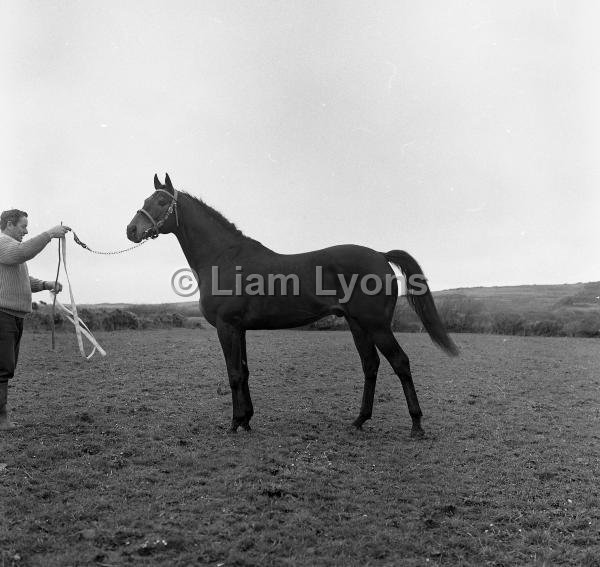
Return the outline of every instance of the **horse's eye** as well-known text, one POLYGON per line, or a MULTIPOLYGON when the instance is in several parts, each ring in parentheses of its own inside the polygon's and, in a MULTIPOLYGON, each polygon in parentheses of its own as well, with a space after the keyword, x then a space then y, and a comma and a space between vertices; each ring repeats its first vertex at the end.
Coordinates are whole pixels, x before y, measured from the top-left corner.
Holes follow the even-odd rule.
POLYGON ((163 206, 167 204, 167 201, 164 199, 159 199, 158 204, 161 206, 163 206))

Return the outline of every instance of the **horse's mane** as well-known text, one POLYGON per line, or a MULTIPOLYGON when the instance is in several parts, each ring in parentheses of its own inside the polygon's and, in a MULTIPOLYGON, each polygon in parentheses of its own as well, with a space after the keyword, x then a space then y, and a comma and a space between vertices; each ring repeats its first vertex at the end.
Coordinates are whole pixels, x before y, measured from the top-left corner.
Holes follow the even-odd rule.
POLYGON ((206 214, 225 228, 237 235, 241 236, 245 236, 241 230, 232 222, 228 220, 225 216, 218 211, 207 204, 199 198, 192 195, 185 191, 178 191, 191 199, 196 204, 201 207, 206 214))

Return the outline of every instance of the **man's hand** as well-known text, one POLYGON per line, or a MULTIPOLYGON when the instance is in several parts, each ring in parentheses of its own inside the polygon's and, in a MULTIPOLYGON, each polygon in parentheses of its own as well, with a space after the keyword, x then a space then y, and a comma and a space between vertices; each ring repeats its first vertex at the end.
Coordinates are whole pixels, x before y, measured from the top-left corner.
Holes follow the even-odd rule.
POLYGON ((46 231, 49 235, 50 233, 51 238, 60 238, 64 236, 67 232, 71 230, 70 227, 62 225, 58 225, 46 231))
POLYGON ((55 282, 46 281, 45 283, 44 281, 44 289, 50 291, 54 293, 59 293, 62 291, 63 287, 61 283, 59 281, 56 285, 56 289, 55 286, 55 282))

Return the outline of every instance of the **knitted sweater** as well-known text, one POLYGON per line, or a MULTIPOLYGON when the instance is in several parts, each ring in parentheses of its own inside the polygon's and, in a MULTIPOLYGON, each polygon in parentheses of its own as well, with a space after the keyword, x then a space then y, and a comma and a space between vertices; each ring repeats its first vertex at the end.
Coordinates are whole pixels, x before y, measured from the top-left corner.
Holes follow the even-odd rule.
POLYGON ((5 234, 0 233, 0 310, 19 317, 24 317, 32 311, 32 292, 38 292, 44 290, 44 281, 29 276, 28 269, 25 262, 36 256, 50 242, 51 236, 45 232, 24 242, 20 242, 5 234))

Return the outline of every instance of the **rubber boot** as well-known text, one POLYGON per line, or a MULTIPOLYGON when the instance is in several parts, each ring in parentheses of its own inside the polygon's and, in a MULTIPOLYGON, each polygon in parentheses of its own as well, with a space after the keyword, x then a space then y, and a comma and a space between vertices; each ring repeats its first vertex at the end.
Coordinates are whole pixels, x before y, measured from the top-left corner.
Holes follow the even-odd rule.
POLYGON ((0 431, 8 431, 14 429, 15 425, 10 421, 9 417, 9 413, 7 409, 7 404, 8 384, 8 382, 0 383, 0 431))

